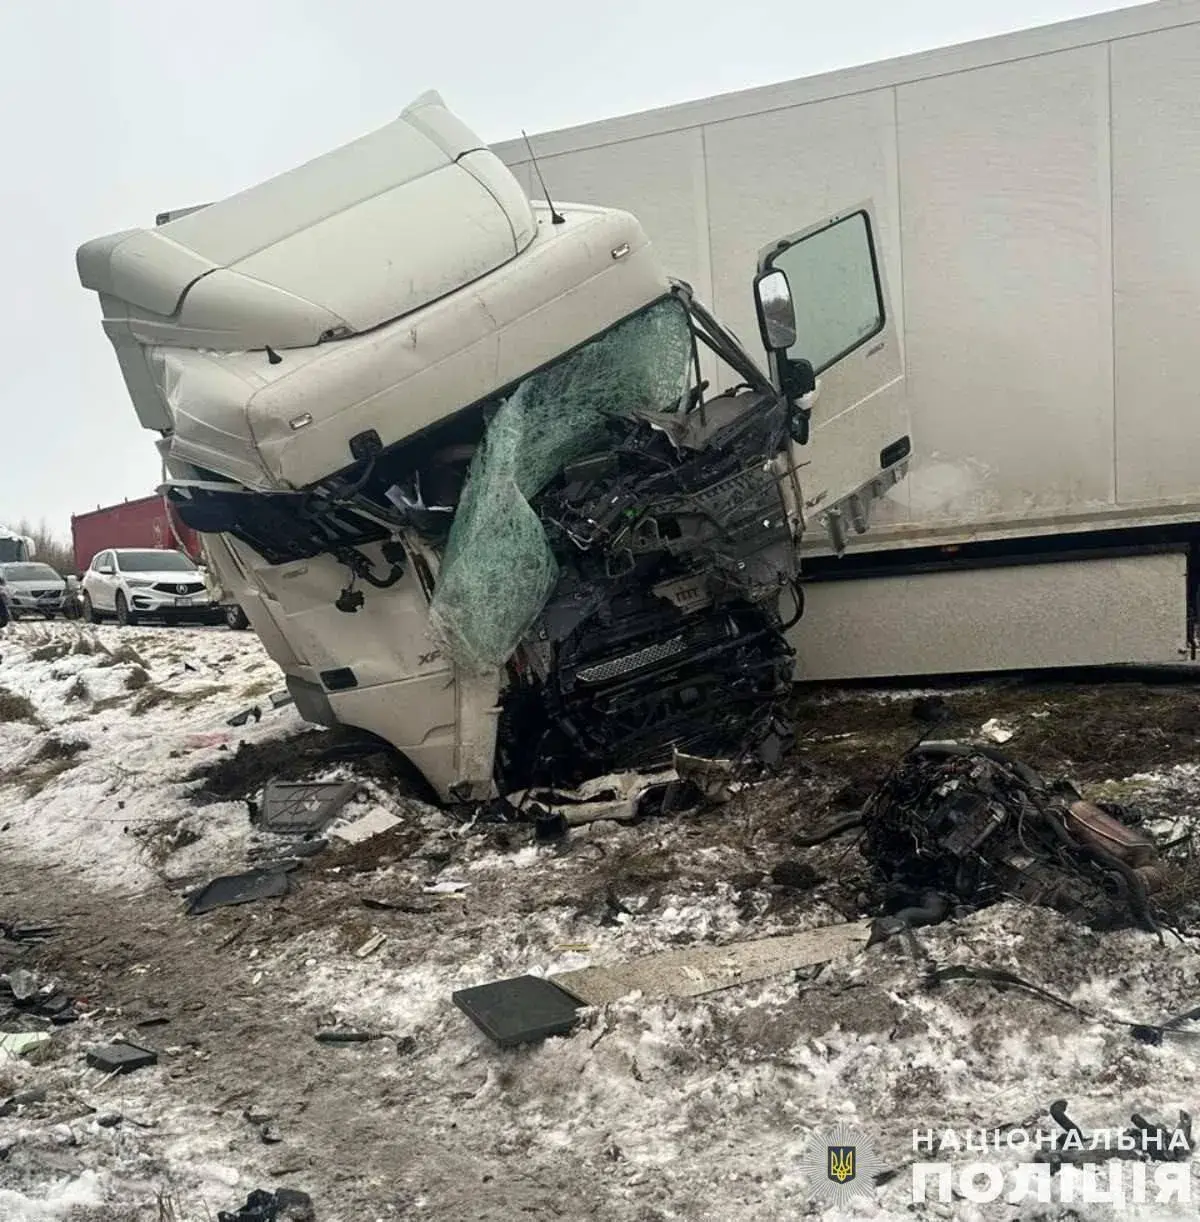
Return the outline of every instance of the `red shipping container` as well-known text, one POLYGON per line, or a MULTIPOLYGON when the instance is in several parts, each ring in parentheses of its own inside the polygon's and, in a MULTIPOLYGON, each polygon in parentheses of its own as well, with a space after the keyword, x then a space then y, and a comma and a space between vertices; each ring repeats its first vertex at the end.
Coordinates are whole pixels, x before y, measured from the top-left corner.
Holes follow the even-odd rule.
POLYGON ((129 501, 72 516, 72 528, 75 568, 81 576, 98 552, 112 548, 138 548, 186 551, 194 560, 200 559, 200 544, 198 536, 181 522, 162 496, 154 495, 137 500, 129 501))

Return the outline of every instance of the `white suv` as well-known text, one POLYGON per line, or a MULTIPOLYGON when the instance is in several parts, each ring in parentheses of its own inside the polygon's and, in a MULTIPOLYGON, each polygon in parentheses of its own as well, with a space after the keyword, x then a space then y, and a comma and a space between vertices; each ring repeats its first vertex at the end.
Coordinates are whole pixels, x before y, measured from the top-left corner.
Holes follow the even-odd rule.
POLYGON ((189 557, 178 551, 139 549, 112 549, 96 554, 82 580, 83 617, 93 623, 110 616, 123 625, 134 624, 143 619, 156 619, 174 622, 222 623, 224 618, 222 608, 211 596, 203 573, 189 557))

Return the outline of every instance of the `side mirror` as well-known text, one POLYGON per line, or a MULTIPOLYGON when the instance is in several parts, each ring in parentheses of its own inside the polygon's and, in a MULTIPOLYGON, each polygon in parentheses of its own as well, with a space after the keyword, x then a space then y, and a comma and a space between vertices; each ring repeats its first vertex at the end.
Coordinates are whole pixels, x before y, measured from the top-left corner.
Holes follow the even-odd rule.
POLYGON ((755 279, 754 289, 761 337, 770 357, 775 380, 782 394, 791 406, 789 433, 796 445, 807 445, 809 438, 811 408, 804 406, 805 398, 815 390, 816 380, 812 363, 805 359, 790 359, 786 352, 797 342, 797 320, 789 281, 785 272, 777 267, 763 272, 755 279))
POLYGON ((782 269, 771 269, 755 279, 754 290, 761 335, 765 349, 772 354, 784 352, 795 344, 797 337, 795 309, 787 276, 782 269))

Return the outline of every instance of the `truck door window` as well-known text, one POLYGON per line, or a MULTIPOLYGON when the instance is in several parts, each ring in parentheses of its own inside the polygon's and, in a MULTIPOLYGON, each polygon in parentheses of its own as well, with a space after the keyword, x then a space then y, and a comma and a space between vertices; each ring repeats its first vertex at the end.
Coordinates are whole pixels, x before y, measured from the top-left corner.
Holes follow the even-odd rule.
POLYGON ((791 359, 808 359, 817 375, 880 332, 885 324, 884 308, 868 218, 864 212, 857 212, 779 249, 769 260, 769 266, 786 273, 796 316, 796 341, 787 354, 791 359))

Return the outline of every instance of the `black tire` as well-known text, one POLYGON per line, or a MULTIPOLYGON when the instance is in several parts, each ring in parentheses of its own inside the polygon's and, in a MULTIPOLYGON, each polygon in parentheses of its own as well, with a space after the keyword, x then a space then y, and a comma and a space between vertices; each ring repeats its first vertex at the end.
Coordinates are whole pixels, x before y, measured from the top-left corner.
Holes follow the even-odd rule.
POLYGON ((232 603, 224 608, 224 621, 231 630, 240 631, 249 628, 249 620, 240 606, 232 603))
POLYGON ((100 622, 98 614, 96 612, 89 594, 86 591, 82 596, 81 617, 84 621, 93 624, 97 624, 100 622))
POLYGON ((135 626, 138 620, 137 616, 130 610, 124 592, 118 591, 115 600, 115 616, 117 624, 123 627, 135 626))

